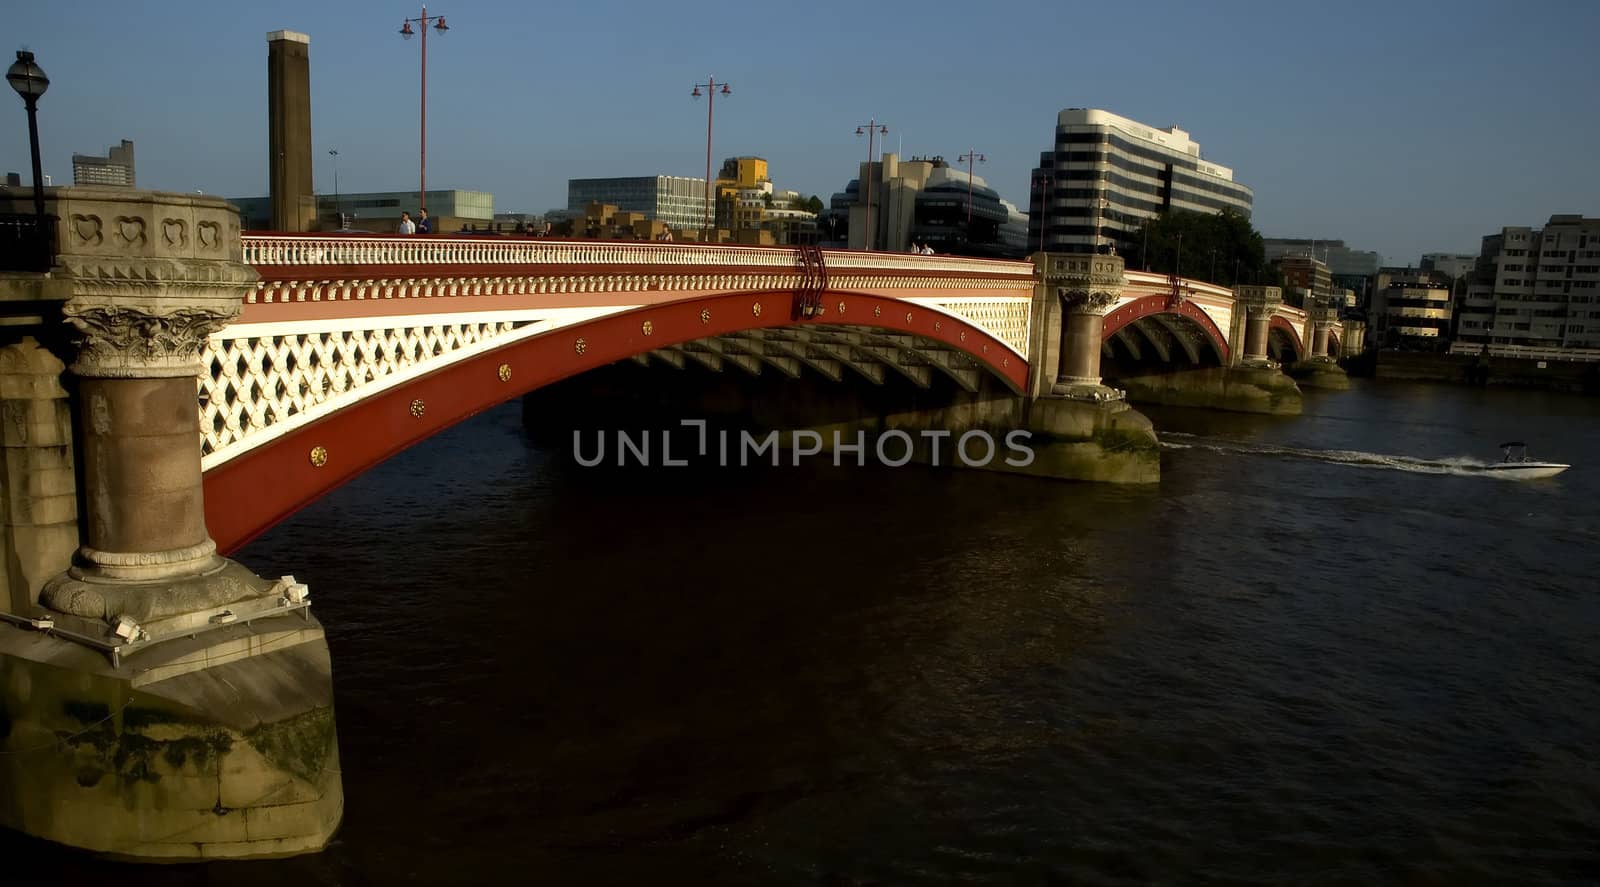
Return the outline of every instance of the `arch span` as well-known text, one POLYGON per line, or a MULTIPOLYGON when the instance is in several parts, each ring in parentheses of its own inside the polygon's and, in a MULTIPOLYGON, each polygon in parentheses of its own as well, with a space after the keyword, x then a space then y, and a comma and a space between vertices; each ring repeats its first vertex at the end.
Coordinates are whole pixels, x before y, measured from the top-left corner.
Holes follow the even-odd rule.
POLYGON ((317 420, 289 430, 204 472, 207 527, 222 553, 231 552, 325 494, 394 455, 467 418, 549 384, 593 368, 695 340, 768 328, 860 327, 937 344, 964 356, 1018 394, 1026 388, 1029 366, 1010 346, 965 318, 931 307, 886 297, 831 291, 825 296, 823 313, 796 321, 796 296, 791 290, 721 295, 646 306, 605 316, 487 350, 360 399, 317 420))
POLYGON ((1280 315, 1274 315, 1269 324, 1269 345, 1275 345, 1280 349, 1286 349, 1293 355, 1291 360, 1280 362, 1291 363, 1303 359, 1306 353, 1305 345, 1299 330, 1286 318, 1280 315))
POLYGON ((1161 315, 1175 318, 1180 317, 1198 327, 1212 347, 1221 365, 1227 365, 1229 358, 1229 346, 1226 337, 1206 313, 1192 301, 1184 300, 1173 306, 1171 295, 1161 294, 1137 298, 1118 307, 1106 315, 1102 329, 1102 341, 1106 341, 1129 325, 1146 318, 1155 318, 1161 315))

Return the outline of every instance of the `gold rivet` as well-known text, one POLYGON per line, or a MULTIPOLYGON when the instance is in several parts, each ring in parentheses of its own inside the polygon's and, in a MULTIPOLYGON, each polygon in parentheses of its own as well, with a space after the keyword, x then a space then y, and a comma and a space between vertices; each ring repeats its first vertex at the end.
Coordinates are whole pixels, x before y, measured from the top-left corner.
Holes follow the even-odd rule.
POLYGON ((873 313, 875 317, 881 317, 882 313, 881 306, 874 306, 873 313))
POLYGON ((319 445, 312 448, 309 455, 310 462, 314 467, 321 468, 328 462, 328 450, 323 446, 319 445))
POLYGON ((498 378, 503 382, 507 382, 511 379, 512 371, 509 364, 501 364, 498 368, 498 378))
POLYGON ((837 309, 838 313, 842 315, 846 312, 846 304, 843 300, 838 303, 837 309))
POLYGON ((908 311, 905 316, 905 319, 908 324, 912 322, 913 316, 912 312, 908 311))
POLYGON ((702 309, 699 315, 700 319, 703 324, 708 324, 711 318, 711 312, 707 309, 702 309))
POLYGON ((754 316, 759 317, 762 311, 762 305, 759 301, 752 304, 752 312, 754 316))
POLYGON ((412 416, 418 418, 423 417, 425 410, 425 404, 423 400, 419 399, 414 399, 410 405, 410 411, 412 416))
POLYGON ((982 349, 984 353, 988 353, 989 349, 989 347, 987 343, 985 343, 982 349))
POLYGON ((643 335, 648 336, 652 335, 653 331, 653 325, 650 320, 643 321, 641 326, 643 335))
POLYGON ((1002 364, 1003 367, 1009 367, 1009 357, 1003 359, 1002 364))
POLYGON ((575 350, 577 354, 582 355, 586 353, 587 347, 586 339, 579 337, 574 344, 575 350))
POLYGON ((960 341, 965 342, 967 335, 965 330, 961 330, 959 336, 960 341))
POLYGON ((936 320, 934 326, 934 331, 940 331, 942 327, 941 322, 936 320))

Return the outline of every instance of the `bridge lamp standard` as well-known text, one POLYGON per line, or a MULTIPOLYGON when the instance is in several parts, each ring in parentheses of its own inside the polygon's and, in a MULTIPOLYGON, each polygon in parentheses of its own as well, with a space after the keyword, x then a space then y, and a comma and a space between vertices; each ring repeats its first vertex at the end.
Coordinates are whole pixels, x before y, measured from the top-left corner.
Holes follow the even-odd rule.
POLYGON ((967 222, 969 240, 971 237, 971 231, 973 204, 973 162, 986 162, 986 156, 971 150, 959 156, 957 161, 967 163, 969 176, 968 181, 967 222))
POLYGON ((700 90, 704 88, 708 99, 707 110, 706 162, 705 171, 705 207, 701 239, 703 243, 709 240, 711 228, 712 191, 711 168, 713 112, 715 99, 719 92, 724 96, 731 96, 730 84, 716 82, 714 76, 709 76, 705 84, 695 84, 691 94, 692 98, 698 99, 702 94, 700 90))
POLYGON ((858 137, 864 134, 868 136, 867 173, 867 180, 865 191, 864 249, 868 251, 872 250, 874 239, 874 233, 871 223, 873 165, 875 153, 875 140, 877 135, 887 135, 887 125, 879 124, 873 117, 868 123, 857 126, 855 133, 858 137))
POLYGON ((41 270, 47 269, 51 262, 49 239, 52 233, 47 225, 44 205, 42 168, 36 114, 37 101, 47 90, 49 79, 35 61, 32 51, 20 50, 16 52, 16 60, 7 71, 6 80, 24 101, 29 130, 29 140, 33 179, 33 198, 35 214, 35 248, 39 251, 37 257, 41 270))
POLYGON ((331 149, 327 152, 332 158, 336 210, 339 220, 339 226, 341 229, 345 227, 344 217, 338 182, 338 159, 339 153, 337 149, 331 149))
POLYGON ((417 33, 411 26, 416 22, 421 35, 421 93, 420 98, 419 203, 419 210, 426 210, 426 191, 425 184, 426 162, 426 57, 427 34, 430 24, 441 38, 450 30, 443 16, 429 16, 424 5, 420 17, 404 19, 399 34, 408 41, 417 33))

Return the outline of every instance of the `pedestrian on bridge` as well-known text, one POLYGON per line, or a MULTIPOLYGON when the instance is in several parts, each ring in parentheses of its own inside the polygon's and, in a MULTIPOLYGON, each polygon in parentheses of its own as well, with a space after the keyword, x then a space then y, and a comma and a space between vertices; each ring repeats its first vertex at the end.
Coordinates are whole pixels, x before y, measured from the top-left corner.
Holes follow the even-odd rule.
POLYGON ((419 210, 419 216, 415 226, 415 233, 420 234, 431 234, 431 221, 425 208, 419 210))
POLYGON ((408 212, 402 211, 400 222, 397 231, 403 235, 408 235, 416 233, 416 226, 410 217, 408 212))

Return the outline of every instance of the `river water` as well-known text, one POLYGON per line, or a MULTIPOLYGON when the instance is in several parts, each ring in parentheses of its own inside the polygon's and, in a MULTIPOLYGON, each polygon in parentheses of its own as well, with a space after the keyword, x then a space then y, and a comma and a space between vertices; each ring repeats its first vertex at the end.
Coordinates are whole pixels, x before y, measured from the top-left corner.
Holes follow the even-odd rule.
MULTIPOLYGON (((291 571, 310 585, 332 647, 347 809, 338 841, 322 855, 272 862, 118 871, 129 884, 652 883, 738 884, 1583 883, 1600 875, 1600 400, 1553 394, 1359 382, 1349 393, 1309 393, 1305 416, 1287 418, 1147 409, 1166 434, 1160 486, 1122 488, 923 468, 584 469, 529 445, 515 403, 488 413, 386 463, 257 540, 239 559, 267 576, 291 571), (1510 438, 1530 441, 1536 457, 1578 465, 1551 481, 1499 482, 1461 470, 1510 438)), ((106 876, 100 864, 66 857, 69 874, 106 876)))

